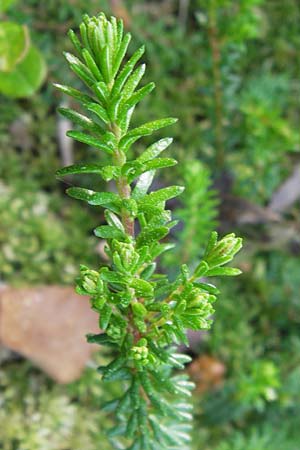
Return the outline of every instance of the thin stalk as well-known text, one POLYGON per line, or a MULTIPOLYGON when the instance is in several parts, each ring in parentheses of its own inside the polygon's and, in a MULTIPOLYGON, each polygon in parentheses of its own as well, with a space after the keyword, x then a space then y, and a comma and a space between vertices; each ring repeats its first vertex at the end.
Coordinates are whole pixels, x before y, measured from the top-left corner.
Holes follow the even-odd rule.
MULTIPOLYGON (((119 150, 118 146, 121 136, 119 127, 115 124, 111 124, 110 129, 116 137, 117 142, 117 146, 114 153, 114 160, 117 165, 121 168, 126 162, 126 157, 125 153, 119 150)), ((122 199, 129 199, 131 194, 131 188, 126 176, 120 176, 116 181, 117 189, 119 194, 122 199)), ((134 219, 131 218, 127 211, 123 207, 121 215, 121 220, 125 230, 128 235, 134 237, 134 219)))
POLYGON ((220 170, 224 167, 225 157, 224 141, 223 118, 223 97, 222 88, 221 65, 221 46, 218 33, 217 18, 217 5, 216 0, 210 0, 208 11, 208 36, 209 44, 211 49, 212 63, 213 86, 214 92, 215 115, 214 119, 215 137, 216 159, 217 166, 220 170))

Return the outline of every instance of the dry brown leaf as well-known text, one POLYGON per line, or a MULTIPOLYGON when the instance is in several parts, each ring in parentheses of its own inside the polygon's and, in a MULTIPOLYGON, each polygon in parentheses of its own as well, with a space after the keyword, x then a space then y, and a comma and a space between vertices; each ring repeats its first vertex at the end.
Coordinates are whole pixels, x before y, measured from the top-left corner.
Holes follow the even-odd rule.
POLYGON ((223 384, 224 376, 226 371, 226 367, 222 362, 215 358, 211 356, 207 355, 201 355, 194 360, 188 367, 189 374, 196 385, 197 392, 202 393, 215 388, 219 387, 223 384))
POLYGON ((39 287, 19 288, 6 288, 0 291, 0 343, 30 359, 58 382, 63 383, 70 382, 79 377, 93 350, 97 348, 86 342, 85 334, 89 332, 99 332, 97 314, 90 309, 88 298, 76 294, 72 287, 54 286, 43 286, 39 287))

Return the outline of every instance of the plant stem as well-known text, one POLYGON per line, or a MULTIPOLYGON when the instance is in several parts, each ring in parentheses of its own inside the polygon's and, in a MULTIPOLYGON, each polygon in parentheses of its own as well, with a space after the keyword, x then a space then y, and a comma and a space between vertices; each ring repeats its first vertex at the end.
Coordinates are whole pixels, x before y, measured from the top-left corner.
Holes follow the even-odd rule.
POLYGON ((215 112, 215 135, 216 157, 216 162, 219 169, 223 168, 225 159, 223 126, 222 122, 223 114, 223 100, 222 89, 221 66, 221 58, 220 43, 218 34, 217 17, 217 6, 215 0, 210 0, 208 11, 208 36, 212 57, 212 69, 214 94, 215 112))
MULTIPOLYGON (((119 194, 122 199, 129 199, 131 192, 131 188, 126 176, 120 176, 116 181, 117 190, 119 194)), ((128 212, 122 207, 121 219, 125 230, 128 235, 134 237, 134 219, 131 218, 128 212)), ((125 153, 120 150, 117 147, 114 153, 114 160, 117 165, 121 168, 126 162, 126 157, 125 153)), ((120 129, 117 125, 113 123, 110 128, 115 135, 118 143, 121 137, 120 129)))

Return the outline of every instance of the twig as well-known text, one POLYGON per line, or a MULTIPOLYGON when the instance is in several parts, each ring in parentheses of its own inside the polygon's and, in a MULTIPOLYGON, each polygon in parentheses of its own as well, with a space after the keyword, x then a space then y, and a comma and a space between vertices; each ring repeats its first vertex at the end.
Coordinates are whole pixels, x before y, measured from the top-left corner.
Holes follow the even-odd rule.
POLYGON ((222 83, 220 65, 221 67, 221 58, 220 43, 218 35, 217 18, 216 12, 217 10, 216 0, 210 0, 208 12, 208 34, 209 42, 212 54, 212 68, 214 92, 215 112, 215 135, 216 157, 217 165, 219 169, 223 168, 225 159, 223 126, 222 122, 223 112, 223 106, 222 83))

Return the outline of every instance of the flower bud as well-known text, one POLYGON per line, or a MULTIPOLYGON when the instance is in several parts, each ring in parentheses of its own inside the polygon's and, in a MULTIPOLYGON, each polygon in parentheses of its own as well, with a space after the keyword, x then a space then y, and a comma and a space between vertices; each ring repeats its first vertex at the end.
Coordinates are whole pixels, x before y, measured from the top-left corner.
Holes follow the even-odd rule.
POLYGON ((99 274, 96 270, 91 270, 84 266, 81 266, 81 273, 79 278, 77 281, 78 286, 80 291, 84 291, 82 292, 89 295, 95 295, 102 292, 103 290, 103 283, 99 278, 99 274))
POLYGON ((107 335, 111 337, 114 340, 119 340, 122 336, 122 332, 121 328, 115 325, 110 325, 108 329, 107 330, 107 335))
POLYGON ((147 360, 149 352, 148 348, 145 346, 133 346, 131 350, 131 355, 133 359, 137 361, 142 361, 140 362, 147 360))

